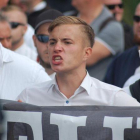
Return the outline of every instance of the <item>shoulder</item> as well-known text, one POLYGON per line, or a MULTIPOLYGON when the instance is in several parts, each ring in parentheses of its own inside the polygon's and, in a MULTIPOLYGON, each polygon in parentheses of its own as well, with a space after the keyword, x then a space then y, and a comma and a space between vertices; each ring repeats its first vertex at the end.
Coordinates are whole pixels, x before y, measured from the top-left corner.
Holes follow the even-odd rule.
POLYGON ((45 82, 44 82, 37 84, 35 84, 23 90, 19 96, 18 96, 16 100, 20 100, 24 102, 28 103, 32 100, 34 99, 35 100, 39 100, 35 97, 41 98, 45 96, 46 96, 46 95, 51 87, 52 85, 53 87, 52 80, 49 81, 45 82))
POLYGON ((97 89, 103 90, 107 91, 116 92, 120 90, 122 89, 120 88, 110 84, 108 84, 99 80, 95 78, 91 77, 92 86, 97 89))
POLYGON ((45 71, 43 67, 36 62, 32 60, 25 56, 23 56, 12 51, 5 49, 5 53, 9 55, 12 59, 12 62, 8 64, 10 65, 8 66, 12 66, 11 68, 13 67, 14 69, 19 70, 22 72, 27 73, 28 73, 29 76, 29 73, 32 73, 32 75, 36 73, 38 73, 38 72, 43 70, 45 74, 45 71))
POLYGON ((114 58, 116 60, 127 58, 128 59, 132 58, 135 59, 133 58, 138 56, 138 47, 136 46, 133 47, 121 53, 114 58), (131 56, 132 56, 132 57, 131 58, 131 56))

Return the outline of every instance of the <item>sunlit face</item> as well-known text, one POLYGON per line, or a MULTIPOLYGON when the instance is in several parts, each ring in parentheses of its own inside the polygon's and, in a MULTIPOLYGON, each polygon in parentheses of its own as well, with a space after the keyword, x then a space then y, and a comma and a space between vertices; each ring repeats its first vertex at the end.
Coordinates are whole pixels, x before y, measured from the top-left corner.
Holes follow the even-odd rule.
MULTIPOLYGON (((134 21, 134 27, 133 25, 134 31, 135 42, 139 45, 140 45, 140 21, 138 22, 134 21)), ((140 17, 140 4, 139 4, 136 9, 135 14, 135 15, 140 17)))
POLYGON ((12 28, 12 44, 14 45, 18 43, 22 40, 27 28, 26 23, 26 19, 24 15, 19 11, 15 10, 15 11, 4 12, 4 14, 8 19, 10 22, 15 22, 24 24, 25 26, 20 25, 15 28, 12 28))
MULTIPOLYGON (((48 43, 43 43, 39 41, 35 35, 34 34, 33 38, 35 46, 36 46, 39 57, 44 63, 45 64, 47 65, 45 66, 49 66, 50 65, 48 55, 48 43)), ((50 24, 51 23, 46 23, 42 25, 38 28, 38 29, 36 34, 39 35, 48 35, 49 37, 48 28, 50 24)))
POLYGON ((0 0, 0 9, 6 6, 7 6, 7 4, 9 0, 0 0))
POLYGON ((55 27, 51 33, 50 34, 50 39, 48 48, 49 56, 50 61, 52 69, 58 73, 69 72, 75 71, 76 70, 80 70, 84 68, 85 68, 87 57, 87 52, 88 48, 89 50, 91 49, 86 43, 88 42, 84 40, 86 40, 85 33, 81 31, 82 27, 78 25, 69 24, 67 25, 62 25, 55 27))
POLYGON ((0 22, 0 41, 5 48, 10 49, 11 49, 12 44, 11 43, 11 30, 10 26, 8 22, 0 22))
POLYGON ((117 21, 121 21, 123 17, 123 15, 124 9, 119 7, 118 4, 122 4, 122 0, 104 0, 104 2, 106 6, 115 5, 115 8, 114 9, 110 9, 111 13, 113 13, 114 14, 117 21))

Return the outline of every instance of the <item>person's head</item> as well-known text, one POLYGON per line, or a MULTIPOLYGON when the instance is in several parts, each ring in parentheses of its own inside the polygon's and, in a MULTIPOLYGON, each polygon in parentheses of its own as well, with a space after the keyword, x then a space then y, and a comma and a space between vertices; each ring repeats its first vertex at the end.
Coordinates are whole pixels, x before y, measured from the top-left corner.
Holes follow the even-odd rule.
POLYGON ((140 47, 140 2, 136 8, 136 10, 133 18, 134 22, 133 28, 134 34, 134 40, 140 47))
POLYGON ((80 13, 87 11, 88 8, 89 10, 89 7, 94 8, 93 6, 94 6, 98 5, 103 4, 102 0, 72 0, 71 5, 72 3, 72 6, 76 8, 80 13))
POLYGON ((7 6, 9 0, 0 0, 0 9, 6 6, 7 6))
POLYGON ((48 28, 52 21, 58 17, 63 15, 62 14, 62 13, 56 10, 52 9, 51 9, 49 10, 48 10, 42 13, 37 17, 35 29, 35 35, 34 33, 33 38, 35 46, 37 49, 39 60, 42 66, 46 68, 51 68, 48 57, 48 49, 47 51, 49 38, 48 28))
POLYGON ((12 44, 11 43, 11 28, 9 23, 6 17, 4 17, 1 13, 0 16, 0 42, 3 46, 4 47, 10 49, 11 49, 12 44))
POLYGON ((26 32, 27 28, 27 18, 25 14, 19 7, 13 6, 8 6, 2 9, 3 16, 4 14, 8 19, 10 22, 12 30, 12 46, 13 46, 12 50, 16 49, 13 47, 17 46, 20 47, 20 46, 23 42, 23 37, 26 32))
POLYGON ((49 54, 49 58, 51 65, 52 69, 58 73, 72 71, 78 69, 85 69, 87 59, 88 59, 92 52, 92 48, 94 43, 94 32, 92 28, 85 22, 79 18, 70 16, 61 16, 54 20, 49 27, 48 31, 49 31, 50 36, 48 50, 49 54))
POLYGON ((120 22, 121 21, 122 21, 124 11, 123 6, 122 0, 104 0, 104 3, 108 8, 114 16, 116 20, 120 22))

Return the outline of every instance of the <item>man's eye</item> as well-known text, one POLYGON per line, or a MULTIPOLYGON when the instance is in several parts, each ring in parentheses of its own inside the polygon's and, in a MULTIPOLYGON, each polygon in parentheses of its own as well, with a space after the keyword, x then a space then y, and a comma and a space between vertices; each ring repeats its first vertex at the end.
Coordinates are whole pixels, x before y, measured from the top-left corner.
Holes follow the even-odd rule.
POLYGON ((4 40, 2 39, 4 38, 0 38, 0 41, 4 40))
POLYGON ((70 42, 65 42, 65 44, 73 44, 70 42))
POLYGON ((53 45, 55 44, 55 42, 51 42, 48 44, 53 45))
POLYGON ((11 37, 8 37, 8 40, 11 40, 11 37))

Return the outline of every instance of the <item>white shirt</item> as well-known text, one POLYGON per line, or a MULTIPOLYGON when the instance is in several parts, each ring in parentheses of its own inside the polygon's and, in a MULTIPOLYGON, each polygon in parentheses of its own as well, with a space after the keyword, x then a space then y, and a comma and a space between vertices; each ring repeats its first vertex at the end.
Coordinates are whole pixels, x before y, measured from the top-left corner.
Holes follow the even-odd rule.
POLYGON ((22 55, 26 56, 31 59, 35 61, 37 61, 37 53, 36 53, 25 44, 25 41, 24 44, 23 44, 18 48, 13 52, 15 52, 22 55))
POLYGON ((24 40, 27 45, 33 50, 37 53, 37 50, 35 46, 34 47, 34 43, 32 37, 34 34, 34 30, 32 26, 28 24, 27 25, 27 30, 25 34, 24 35, 24 40))
POLYGON ((73 106, 90 105, 94 105, 113 106, 140 106, 140 105, 135 99, 128 95, 121 89, 117 87, 104 83, 94 78, 90 77, 88 73, 87 74, 82 83, 79 87, 75 92, 73 96, 72 95, 69 99, 62 93, 61 93, 56 82, 56 81, 55 77, 53 80, 39 84, 30 88, 26 88, 18 97, 17 100, 20 100, 26 103, 28 103, 41 106, 73 106))
POLYGON ((38 11, 44 9, 47 5, 48 4, 44 1, 41 2, 34 7, 33 11, 38 11))
POLYGON ((0 99, 4 99, 15 100, 17 97, 23 90, 24 89, 31 85, 46 81, 50 80, 50 78, 45 71, 40 65, 28 58, 15 53, 5 48, 0 44, 0 83, 0 99))

